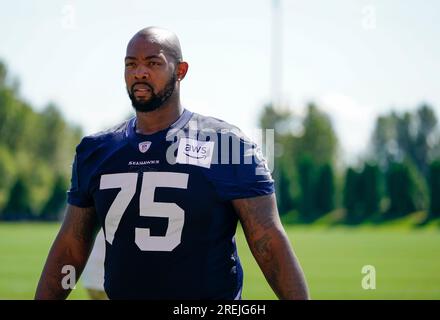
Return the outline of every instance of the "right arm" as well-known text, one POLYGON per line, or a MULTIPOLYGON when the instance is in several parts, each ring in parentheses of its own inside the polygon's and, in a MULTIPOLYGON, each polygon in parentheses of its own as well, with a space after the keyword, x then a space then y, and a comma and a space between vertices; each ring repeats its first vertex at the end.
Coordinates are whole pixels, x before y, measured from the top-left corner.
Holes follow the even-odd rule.
POLYGON ((98 222, 95 209, 94 207, 85 208, 69 205, 67 205, 66 215, 60 230, 51 248, 48 256, 36 290, 35 299, 66 299, 71 290, 62 288, 62 280, 67 275, 62 273, 63 267, 67 265, 73 265, 77 281, 84 268, 90 254, 98 228, 98 222))

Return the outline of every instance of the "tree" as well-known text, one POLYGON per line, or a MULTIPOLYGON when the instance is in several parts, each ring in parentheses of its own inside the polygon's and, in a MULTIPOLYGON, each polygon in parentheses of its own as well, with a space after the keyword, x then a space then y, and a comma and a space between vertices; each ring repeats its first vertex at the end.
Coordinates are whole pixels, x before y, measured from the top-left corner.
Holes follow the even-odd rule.
POLYGON ((304 221, 308 222, 312 221, 315 217, 316 208, 315 203, 315 171, 316 169, 313 162, 310 157, 305 155, 300 160, 298 165, 298 169, 300 192, 299 209, 301 217, 304 221))
POLYGON ((14 160, 8 149, 0 145, 0 212, 1 212, 9 196, 9 192, 15 179, 15 172, 16 166, 15 168, 14 160))
POLYGON ((372 137, 372 144, 373 158, 376 159, 383 169, 387 169, 390 163, 394 162, 411 161, 426 178, 428 171, 428 164, 431 158, 436 152, 436 147, 439 143, 439 137, 437 133, 437 119, 433 108, 427 104, 423 104, 413 113, 398 114, 393 112, 388 115, 382 116, 377 119, 375 128, 372 137))
POLYGON ((55 105, 51 104, 41 112, 35 112, 30 104, 24 101, 19 95, 17 81, 11 81, 10 77, 7 72, 5 64, 0 62, 0 210, 4 207, 5 217, 16 218, 24 216, 28 217, 32 214, 39 212, 53 194, 52 186, 59 175, 66 179, 70 174, 75 147, 78 143, 82 135, 81 130, 77 127, 71 126, 65 121, 55 105))
MULTIPOLYGON (((275 187, 277 194, 277 201, 280 214, 284 214, 294 208, 294 196, 293 187, 295 182, 293 177, 295 174, 295 164, 293 160, 291 151, 294 143, 294 137, 289 131, 289 124, 292 120, 292 115, 288 109, 283 109, 275 108, 271 105, 266 105, 260 115, 259 124, 262 129, 274 129, 274 147, 273 149, 275 153, 273 156, 274 160, 274 170, 272 174, 275 181, 275 187)), ((266 150, 265 146, 268 141, 263 141, 263 150, 266 150)), ((270 157, 273 155, 265 155, 270 157)))
POLYGON ((7 73, 7 70, 5 65, 1 60, 0 62, 0 88, 3 88, 5 85, 7 73))
POLYGON ((303 121, 303 134, 296 138, 292 143, 293 147, 290 149, 290 153, 296 164, 298 175, 300 193, 300 197, 298 201, 300 214, 306 221, 310 221, 314 219, 319 215, 329 211, 334 207, 334 180, 332 166, 335 161, 338 142, 329 117, 324 113, 320 111, 316 105, 312 103, 308 105, 308 111, 306 116, 303 121), (323 168, 321 172, 319 168, 323 168))
POLYGON ((387 174, 387 189, 390 200, 390 204, 387 214, 393 216, 401 216, 411 212, 415 210, 415 205, 412 200, 413 186, 410 176, 408 168, 404 165, 400 163, 393 163, 390 168, 387 174))
POLYGON ((354 169, 350 167, 346 170, 344 186, 343 195, 343 206, 346 210, 346 220, 350 221, 354 220, 357 214, 358 197, 357 192, 357 183, 359 175, 354 169))
POLYGON ((320 168, 316 182, 315 193, 316 191, 316 210, 318 215, 322 215, 331 211, 335 208, 335 190, 333 169, 330 164, 325 164, 320 168))
POLYGON ((315 104, 312 103, 308 105, 308 112, 303 122, 304 134, 298 138, 296 143, 295 154, 300 157, 305 156, 309 157, 313 161, 315 165, 333 164, 336 157, 338 143, 336 135, 329 118, 325 113, 321 112, 315 104))
POLYGON ((380 181, 380 171, 378 166, 376 165, 366 163, 360 173, 352 168, 347 169, 344 188, 344 204, 347 214, 347 222, 354 223, 358 223, 372 216, 380 211, 381 192, 380 181))
POLYGON ((11 190, 9 200, 3 211, 3 218, 7 220, 29 219, 33 216, 33 211, 31 206, 32 200, 31 202, 30 188, 26 181, 23 177, 19 176, 11 190))
MULTIPOLYGON (((285 164, 280 163, 279 169, 278 182, 276 185, 277 195, 277 202, 279 211, 281 215, 285 214, 294 208, 294 198, 292 192, 292 180, 289 175, 288 168, 284 168, 285 164)), ((292 165, 293 168, 293 164, 292 165)))
POLYGON ((40 115, 41 115, 39 123, 42 133, 45 137, 45 139, 41 139, 37 142, 39 142, 38 150, 40 157, 46 161, 51 162, 57 163, 58 152, 61 148, 63 142, 62 140, 65 136, 65 132, 66 125, 60 113, 54 104, 49 104, 43 111, 40 115))
POLYGON ((362 216, 365 218, 373 215, 379 212, 380 208, 381 194, 381 190, 380 181, 381 175, 378 165, 366 164, 365 165, 361 175, 363 196, 363 211, 362 216))
POLYGON ((382 168, 386 169, 390 163, 396 160, 398 151, 396 139, 396 130, 397 116, 394 112, 389 115, 385 116, 381 116, 377 118, 374 130, 372 136, 372 158, 378 162, 382 168))
POLYGON ((437 132, 431 136, 432 145, 432 149, 430 151, 430 157, 431 161, 435 161, 435 159, 440 159, 440 130, 437 130, 437 132))
POLYGON ((430 166, 429 180, 430 200, 430 217, 440 217, 440 161, 433 161, 430 166))
POLYGON ((280 212, 284 213, 292 209, 297 209, 304 220, 310 221, 314 219, 317 213, 331 210, 334 206, 334 180, 332 166, 336 158, 337 146, 337 139, 330 120, 326 114, 320 111, 316 105, 312 103, 308 105, 306 117, 301 120, 293 115, 288 109, 279 109, 266 105, 260 117, 260 127, 275 129, 275 165, 274 174, 280 212), (316 183, 323 182, 322 189, 317 193, 316 183), (322 172, 317 168, 326 167, 322 172), (299 126, 303 130, 298 130, 299 126), (316 204, 318 200, 320 205, 316 204))
POLYGON ((48 200, 43 209, 41 214, 41 218, 45 220, 58 220, 65 206, 66 202, 66 193, 68 186, 67 182, 64 176, 58 175, 56 178, 52 191, 51 195, 48 200))
POLYGON ((425 177, 428 176, 429 168, 429 156, 434 146, 430 142, 431 138, 434 137, 435 132, 437 124, 437 119, 434 111, 432 107, 426 104, 422 104, 417 111, 417 132, 415 138, 414 146, 415 152, 413 159, 418 168, 423 174, 425 177))
POLYGON ((427 203, 427 192, 424 178, 419 173, 411 164, 407 162, 401 163, 392 163, 386 175, 386 180, 387 192, 390 202, 387 214, 388 217, 395 217, 402 216, 417 210, 427 209, 426 201, 427 203))
POLYGON ((289 109, 282 109, 274 107, 270 104, 264 106, 262 111, 259 117, 259 126, 264 129, 274 129, 276 135, 282 135, 286 133, 289 129, 291 123, 293 119, 293 116, 289 109))

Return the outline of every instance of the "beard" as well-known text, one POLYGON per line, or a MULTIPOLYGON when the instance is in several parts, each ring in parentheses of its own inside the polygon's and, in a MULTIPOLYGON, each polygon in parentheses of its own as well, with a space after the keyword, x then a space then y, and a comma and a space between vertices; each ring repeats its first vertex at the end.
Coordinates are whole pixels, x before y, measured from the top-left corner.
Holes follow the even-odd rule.
POLYGON ((134 83, 131 87, 129 91, 127 87, 127 92, 130 99, 133 107, 136 111, 141 112, 150 112, 155 110, 161 107, 169 98, 173 94, 175 86, 176 80, 176 75, 173 73, 170 79, 166 84, 163 90, 160 91, 156 94, 153 89, 149 84, 142 82, 142 84, 146 85, 150 88, 151 96, 148 100, 142 101, 137 100, 133 93, 134 86, 140 82, 134 83))

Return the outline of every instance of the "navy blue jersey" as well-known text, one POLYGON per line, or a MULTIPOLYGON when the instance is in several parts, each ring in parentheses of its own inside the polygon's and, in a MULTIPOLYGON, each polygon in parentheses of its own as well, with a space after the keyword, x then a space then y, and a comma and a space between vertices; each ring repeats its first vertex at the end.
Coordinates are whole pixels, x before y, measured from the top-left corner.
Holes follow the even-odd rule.
POLYGON ((243 275, 234 238, 238 217, 231 203, 232 199, 253 197, 274 192, 273 180, 258 148, 235 127, 223 121, 193 113, 185 109, 177 121, 168 128, 150 135, 141 135, 136 132, 136 117, 112 129, 92 136, 85 137, 77 147, 72 176, 72 184, 68 194, 68 203, 81 207, 94 206, 105 234, 106 244, 105 273, 105 289, 110 299, 240 299, 243 275))

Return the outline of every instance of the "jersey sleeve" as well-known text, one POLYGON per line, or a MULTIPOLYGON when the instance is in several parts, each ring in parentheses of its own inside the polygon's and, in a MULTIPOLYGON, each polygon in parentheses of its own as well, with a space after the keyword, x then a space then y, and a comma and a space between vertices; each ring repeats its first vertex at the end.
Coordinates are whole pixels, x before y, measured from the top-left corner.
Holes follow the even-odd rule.
MULTIPOLYGON (((262 155, 260 148, 252 141, 243 135, 234 135, 225 140, 230 142, 228 146, 229 154, 227 157, 221 156, 221 150, 225 150, 225 146, 221 146, 217 149, 218 154, 216 155, 217 163, 213 168, 211 173, 213 177, 212 181, 220 198, 225 201, 234 199, 247 198, 271 194, 275 191, 272 177, 266 161, 262 155), (238 146, 240 147, 238 152, 238 146)), ((224 144, 225 139, 221 139, 222 143, 224 144)))
POLYGON ((82 155, 80 151, 81 143, 77 148, 76 154, 72 165, 71 186, 67 193, 67 202, 72 205, 80 207, 90 207, 94 205, 93 199, 88 190, 88 186, 87 179, 84 168, 84 163, 82 160, 82 155))

